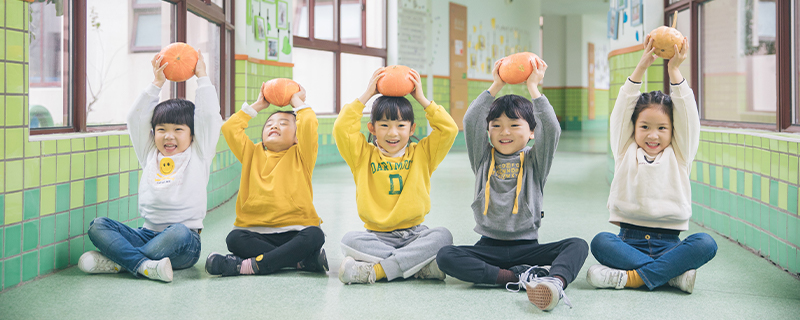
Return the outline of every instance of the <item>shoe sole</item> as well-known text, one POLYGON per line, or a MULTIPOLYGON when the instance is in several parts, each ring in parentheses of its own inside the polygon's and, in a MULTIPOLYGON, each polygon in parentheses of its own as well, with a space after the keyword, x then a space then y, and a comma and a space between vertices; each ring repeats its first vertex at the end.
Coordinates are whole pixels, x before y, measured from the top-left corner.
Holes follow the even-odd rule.
POLYGON ((345 264, 350 260, 354 260, 354 259, 350 257, 346 257, 342 262, 338 271, 338 277, 341 282, 347 285, 351 284, 351 282, 348 282, 344 281, 343 277, 346 269, 345 264))
POLYGON ((559 300, 558 295, 551 291, 547 285, 539 284, 532 288, 526 288, 527 295, 530 302, 536 306, 541 310, 545 311, 549 311, 553 309, 557 304, 559 300))
POLYGON ((326 274, 329 270, 329 267, 327 259, 325 250, 323 249, 321 249, 320 253, 317 260, 318 265, 320 265, 323 269, 326 274))
POLYGON ((207 273, 207 274, 212 275, 220 275, 218 274, 214 274, 209 271, 209 265, 210 267, 209 258, 213 255, 220 255, 220 254, 216 252, 212 252, 212 253, 208 255, 206 261, 205 266, 204 268, 207 273))
POLYGON ((167 277, 160 278, 159 280, 166 282, 172 282, 173 278, 173 272, 171 262, 171 260, 167 257, 163 259, 166 262, 162 265, 161 265, 158 271, 159 275, 163 274, 167 277))

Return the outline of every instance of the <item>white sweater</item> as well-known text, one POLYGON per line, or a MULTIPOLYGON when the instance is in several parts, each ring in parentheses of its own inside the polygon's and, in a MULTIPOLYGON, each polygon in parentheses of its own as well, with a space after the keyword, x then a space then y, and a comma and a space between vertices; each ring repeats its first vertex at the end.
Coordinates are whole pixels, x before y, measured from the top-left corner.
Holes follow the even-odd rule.
POLYGON ((150 122, 155 108, 158 103, 160 88, 151 84, 139 95, 128 116, 128 129, 137 158, 143 169, 138 191, 138 207, 140 214, 145 220, 144 227, 159 232, 172 224, 181 223, 191 229, 200 229, 207 210, 207 194, 206 189, 210 174, 210 166, 214 157, 223 121, 220 115, 219 101, 215 89, 207 76, 198 79, 198 86, 196 90, 194 122, 194 138, 189 148, 180 154, 171 157, 174 161, 175 167, 170 174, 162 174, 159 169, 159 162, 163 157, 156 147, 150 122))
POLYGON ((696 104, 692 90, 684 80, 681 84, 671 86, 671 97, 674 105, 673 114, 673 132, 671 144, 658 154, 652 164, 645 161, 644 152, 635 142, 633 137, 634 127, 631 118, 637 101, 641 94, 639 90, 641 85, 627 80, 620 91, 610 118, 610 142, 615 161, 615 172, 607 205, 610 212, 610 222, 615 224, 624 223, 645 227, 670 229, 685 231, 692 213, 691 206, 690 170, 699 145, 700 123, 696 104))

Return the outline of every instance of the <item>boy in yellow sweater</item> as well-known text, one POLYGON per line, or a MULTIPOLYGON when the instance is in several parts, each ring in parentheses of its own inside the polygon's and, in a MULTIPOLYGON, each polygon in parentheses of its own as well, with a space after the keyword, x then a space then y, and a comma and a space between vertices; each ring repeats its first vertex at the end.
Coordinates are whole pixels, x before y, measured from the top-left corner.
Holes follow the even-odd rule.
POLYGON ((328 266, 325 251, 321 250, 325 237, 319 226, 321 222, 313 206, 312 176, 318 149, 318 122, 314 111, 304 103, 306 91, 301 87, 300 91, 291 97, 291 108, 280 108, 268 118, 262 130, 262 142, 253 143, 245 133, 249 120, 270 105, 261 93, 253 106, 243 105, 242 110, 233 115, 226 121, 221 130, 232 152, 242 164, 242 175, 236 205, 236 218, 233 229, 226 238, 228 249, 233 254, 223 255, 214 252, 207 257, 206 270, 211 275, 269 274, 286 267, 309 271, 328 272, 328 266))
POLYGON ((408 78, 416 85, 412 95, 425 108, 426 116, 433 131, 417 143, 408 143, 415 129, 413 110, 408 100, 403 97, 381 96, 374 101, 368 128, 374 140, 369 142, 360 131, 362 114, 366 102, 377 93, 376 82, 384 75, 382 67, 374 73, 364 94, 354 101, 344 106, 334 124, 333 134, 338 150, 351 169, 356 186, 356 201, 359 215, 368 231, 350 231, 343 237, 341 247, 346 257, 339 268, 339 279, 344 283, 371 283, 384 278, 388 280, 412 277, 443 280, 445 275, 436 264, 435 256, 439 249, 452 243, 452 236, 448 230, 442 227, 430 229, 421 224, 430 210, 430 176, 451 148, 458 131, 457 125, 444 108, 426 99, 422 90, 419 74, 412 70, 408 78))

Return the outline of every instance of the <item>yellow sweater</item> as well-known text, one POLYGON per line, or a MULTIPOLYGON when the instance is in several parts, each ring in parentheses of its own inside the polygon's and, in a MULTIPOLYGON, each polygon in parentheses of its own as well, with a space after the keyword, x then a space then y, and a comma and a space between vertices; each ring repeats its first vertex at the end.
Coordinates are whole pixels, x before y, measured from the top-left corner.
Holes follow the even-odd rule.
POLYGON ((430 210, 430 177, 452 146, 458 131, 457 125, 448 113, 440 106, 432 102, 425 110, 428 121, 433 130, 429 136, 416 143, 411 143, 402 157, 390 158, 385 156, 373 145, 369 143, 360 131, 362 114, 364 106, 358 99, 344 106, 334 124, 333 134, 338 150, 351 169, 356 186, 356 199, 359 216, 369 230, 384 232, 413 227, 423 222, 425 216, 430 210))
POLYGON ((316 160, 318 148, 318 121, 311 107, 297 111, 297 133, 298 143, 283 152, 264 151, 261 142, 253 143, 244 132, 251 117, 242 110, 230 117, 221 128, 223 134, 232 152, 242 164, 242 175, 236 205, 236 218, 234 225, 238 227, 267 227, 276 228, 295 225, 320 226, 320 221, 313 204, 312 175, 316 160))

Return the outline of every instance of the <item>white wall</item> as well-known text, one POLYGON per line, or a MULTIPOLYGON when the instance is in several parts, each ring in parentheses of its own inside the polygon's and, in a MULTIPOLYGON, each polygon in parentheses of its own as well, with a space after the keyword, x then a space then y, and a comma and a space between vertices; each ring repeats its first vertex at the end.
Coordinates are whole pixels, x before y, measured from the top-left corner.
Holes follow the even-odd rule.
POLYGON ((566 86, 566 67, 567 62, 566 57, 566 44, 567 40, 566 31, 566 16, 552 15, 544 16, 543 33, 543 52, 542 57, 548 65, 548 69, 543 83, 544 87, 562 87, 566 86))
MULTIPOLYGON (((251 57, 264 60, 270 60, 290 63, 292 62, 291 53, 285 54, 283 49, 286 42, 284 38, 288 37, 289 46, 293 46, 293 37, 288 30, 279 30, 276 25, 277 23, 277 10, 276 3, 261 2, 260 0, 237 0, 235 8, 236 12, 235 17, 236 32, 235 30, 235 48, 236 54, 245 54, 251 57), (278 59, 274 60, 267 57, 267 40, 257 40, 255 36, 254 18, 250 18, 249 25, 247 17, 248 1, 251 1, 251 15, 261 15, 267 25, 266 39, 270 38, 277 39, 278 45, 278 59)), ((293 23, 293 1, 288 0, 287 17, 290 30, 293 23)))
MULTIPOLYGON (((663 23, 664 8, 663 1, 642 0, 644 5, 643 16, 643 23, 638 26, 631 26, 631 19, 623 23, 623 11, 620 12, 618 35, 618 40, 610 39, 610 50, 613 50, 630 47, 642 43, 645 35, 654 29, 664 24, 663 23), (639 36, 638 41, 636 38, 637 31, 639 36)), ((624 11, 630 14, 630 1, 628 1, 628 6, 624 11)), ((614 5, 614 1, 610 1, 610 7, 614 5)))

